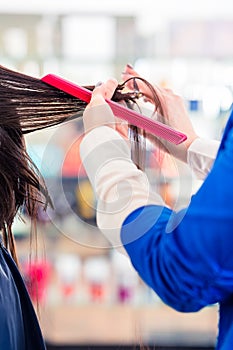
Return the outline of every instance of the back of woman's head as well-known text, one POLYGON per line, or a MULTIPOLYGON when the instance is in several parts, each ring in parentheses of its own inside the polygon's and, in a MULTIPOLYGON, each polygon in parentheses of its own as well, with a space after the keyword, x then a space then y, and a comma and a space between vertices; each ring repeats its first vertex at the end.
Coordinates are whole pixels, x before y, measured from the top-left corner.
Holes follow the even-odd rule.
POLYGON ((11 229, 12 224, 15 217, 20 208, 24 207, 31 219, 36 221, 37 209, 37 204, 44 201, 44 204, 50 200, 43 180, 27 154, 24 143, 24 141, 20 127, 16 124, 14 128, 10 127, 4 127, 0 126, 0 162, 1 166, 0 179, 0 229, 3 233, 3 237, 5 245, 10 251, 14 259, 17 261, 15 250, 14 241, 11 229))

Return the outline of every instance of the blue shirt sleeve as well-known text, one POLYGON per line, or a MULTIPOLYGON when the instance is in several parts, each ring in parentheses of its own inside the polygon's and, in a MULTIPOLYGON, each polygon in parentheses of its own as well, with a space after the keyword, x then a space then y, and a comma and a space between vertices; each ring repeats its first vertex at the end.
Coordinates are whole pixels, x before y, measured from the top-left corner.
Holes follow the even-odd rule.
POLYGON ((207 305, 222 301, 232 294, 233 286, 233 190, 232 182, 233 176, 233 129, 230 129, 224 143, 219 152, 211 172, 199 190, 192 198, 189 207, 185 210, 175 213, 169 209, 156 206, 149 206, 137 209, 126 218, 121 231, 121 238, 126 250, 130 257, 133 265, 141 277, 161 298, 166 303, 179 311, 186 312, 196 311, 207 305))

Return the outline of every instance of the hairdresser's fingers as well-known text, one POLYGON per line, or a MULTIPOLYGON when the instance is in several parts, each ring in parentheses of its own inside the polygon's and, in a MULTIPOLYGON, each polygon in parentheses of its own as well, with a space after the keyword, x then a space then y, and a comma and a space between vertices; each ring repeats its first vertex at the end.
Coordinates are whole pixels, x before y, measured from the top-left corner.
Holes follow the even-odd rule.
MULTIPOLYGON (((151 91, 149 88, 140 78, 142 78, 134 69, 131 65, 127 64, 125 67, 123 72, 122 73, 122 80, 125 81, 131 78, 138 78, 140 79, 136 79, 136 83, 140 92, 145 96, 145 102, 149 102, 153 103, 153 96, 151 91)), ((131 90, 135 90, 135 83, 133 79, 130 79, 126 84, 127 87, 131 90)))
POLYGON ((85 132, 87 132, 97 127, 105 125, 115 128, 115 119, 112 111, 109 105, 105 101, 106 98, 111 98, 118 84, 118 83, 115 79, 111 78, 104 83, 98 84, 93 91, 90 103, 89 103, 84 112, 83 117, 84 128, 85 132))
MULTIPOLYGON (((121 75, 122 80, 125 81, 131 78, 135 77, 140 77, 140 75, 135 71, 131 65, 127 64, 124 68, 124 69, 121 75)), ((134 90, 134 86, 132 78, 131 81, 130 79, 126 84, 126 85, 130 90, 134 90)))
POLYGON ((86 109, 91 108, 97 105, 101 105, 105 103, 104 93, 104 89, 105 83, 100 82, 98 83, 97 83, 92 93, 91 99, 86 109))
MULTIPOLYGON (((140 91, 144 94, 144 101, 147 102, 152 102, 153 95, 150 89, 142 80, 138 79, 136 81, 140 91)), ((122 72, 122 77, 124 81, 128 79, 129 78, 135 77, 142 78, 134 69, 131 65, 127 64, 125 68, 124 72, 122 72)), ((174 94, 174 92, 169 88, 163 88, 156 85, 153 85, 153 89, 154 88, 159 99, 163 97, 166 93, 170 94, 174 94)), ((131 89, 135 89, 134 81, 131 79, 126 85, 131 89)))
MULTIPOLYGON (((150 89, 142 80, 138 79, 136 81, 140 91, 144 94, 144 102, 149 102, 154 103, 153 100, 153 95, 150 89)), ((160 101, 162 101, 166 100, 166 95, 174 95, 174 92, 169 88, 163 88, 156 85, 153 85, 153 86, 160 101)), ((142 78, 134 69, 131 65, 127 64, 125 67, 124 72, 122 72, 122 79, 125 81, 130 78, 135 77, 142 78)), ((129 87, 129 88, 133 90, 135 88, 134 83, 135 82, 131 79, 130 81, 125 84, 129 87)))
POLYGON ((117 79, 111 78, 104 83, 98 83, 94 90, 93 89, 91 100, 89 104, 89 107, 105 103, 105 99, 111 99, 118 85, 117 79))
MULTIPOLYGON (((100 88, 104 88, 104 96, 107 99, 111 99, 118 85, 118 81, 116 79, 112 78, 111 78, 106 82, 104 87, 101 84, 100 88)), ((119 118, 115 117, 115 127, 117 131, 121 134, 121 136, 127 139, 128 131, 128 123, 125 121, 119 118)), ((124 103, 123 101, 122 103, 124 103)), ((121 105, 121 102, 120 103, 121 105)))
MULTIPOLYGON (((187 136, 187 141, 183 143, 180 147, 180 153, 178 157, 186 162, 187 150, 189 146, 197 136, 190 120, 182 97, 174 93, 171 89, 154 86, 154 88, 161 104, 164 116, 167 124, 174 128, 184 132, 187 136)), ((138 79, 137 82, 139 89, 144 95, 144 100, 152 102, 152 95, 148 87, 143 82, 138 79)), ((122 77, 124 81, 131 77, 139 76, 132 66, 126 65, 125 70, 122 77)), ((129 88, 132 89, 134 88, 133 83, 133 79, 127 83, 129 88)), ((175 151, 179 150, 176 146, 175 151)))
POLYGON ((114 78, 110 78, 105 84, 105 93, 104 97, 107 99, 111 99, 118 85, 118 81, 114 78))

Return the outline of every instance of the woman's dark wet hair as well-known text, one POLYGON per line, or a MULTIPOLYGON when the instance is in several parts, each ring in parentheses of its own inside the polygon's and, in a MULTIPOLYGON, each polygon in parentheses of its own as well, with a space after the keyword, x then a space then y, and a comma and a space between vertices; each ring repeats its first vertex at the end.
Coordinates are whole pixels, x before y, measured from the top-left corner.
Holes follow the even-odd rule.
MULTIPOLYGON (((43 178, 33 162, 27 153, 24 142, 24 135, 39 130, 60 124, 73 119, 81 117, 87 103, 82 101, 44 83, 39 79, 0 66, 0 173, 0 230, 2 231, 4 244, 6 248, 8 248, 16 262, 17 262, 12 226, 15 216, 19 213, 21 208, 24 208, 32 221, 32 227, 36 228, 36 221, 38 206, 43 205, 45 210, 48 205, 53 205, 43 178)), ((133 78, 135 83, 135 91, 124 91, 126 82, 119 84, 112 98, 116 102, 124 100, 129 108, 133 108, 141 94, 137 89, 136 79, 141 79, 151 90, 153 95, 156 108, 161 116, 163 114, 162 107, 159 99, 152 85, 142 78, 133 78)), ((131 134, 134 144, 138 145, 142 140, 141 135, 145 137, 145 133, 134 126, 130 126, 131 134)), ((140 167, 140 158, 142 158, 142 154, 140 150, 140 145, 133 148, 135 149, 134 160, 140 167)), ((93 90, 95 86, 86 86, 84 87, 93 90)))

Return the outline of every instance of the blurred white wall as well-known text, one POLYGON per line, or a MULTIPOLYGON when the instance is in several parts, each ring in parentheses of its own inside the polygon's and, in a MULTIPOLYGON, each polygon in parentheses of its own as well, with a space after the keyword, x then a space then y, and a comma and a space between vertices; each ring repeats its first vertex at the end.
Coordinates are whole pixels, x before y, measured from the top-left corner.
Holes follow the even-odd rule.
MULTIPOLYGON (((233 73, 233 48, 232 44, 233 30, 233 11, 232 0, 174 0, 146 0, 142 1, 124 0, 113 1, 105 0, 59 0, 55 1, 41 0, 28 1, 22 0, 0 1, 0 63, 38 77, 51 73, 59 74, 66 78, 77 82, 81 85, 87 85, 114 76, 121 81, 121 73, 126 63, 132 63, 141 74, 153 83, 159 84, 171 87, 183 95, 188 101, 193 100, 201 101, 202 109, 198 111, 201 116, 205 115, 208 120, 208 124, 204 130, 209 134, 209 122, 227 110, 232 101, 233 85, 232 79, 233 73)), ((199 114, 195 110, 194 116, 197 123, 199 114)), ((213 127, 211 134, 216 134, 215 125, 213 127)))
POLYGON ((63 14, 87 12, 102 13, 108 14, 113 13, 120 15, 149 14, 156 19, 160 18, 163 22, 164 19, 173 17, 180 18, 195 18, 212 18, 217 17, 232 18, 233 13, 232 0, 226 0, 219 1, 213 0, 174 0, 165 0, 161 1, 155 0, 144 0, 143 2, 132 0, 120 0, 116 1, 102 0, 84 0, 55 0, 57 1, 37 0, 32 1, 26 0, 12 0, 7 2, 1 2, 0 7, 0 12, 15 13, 44 13, 63 14))

